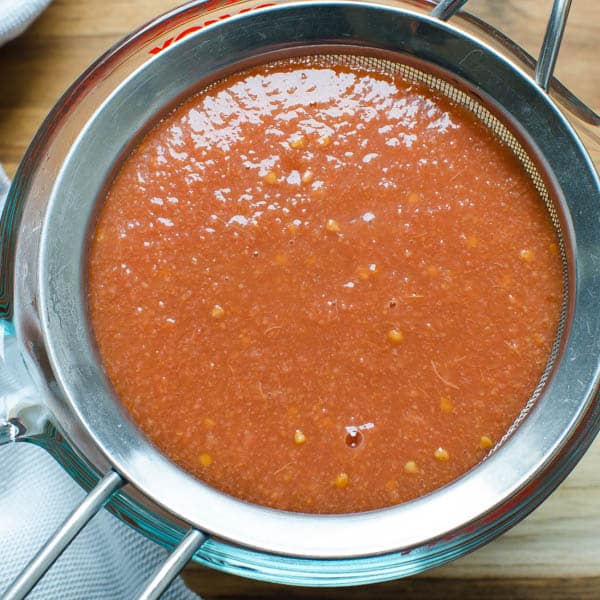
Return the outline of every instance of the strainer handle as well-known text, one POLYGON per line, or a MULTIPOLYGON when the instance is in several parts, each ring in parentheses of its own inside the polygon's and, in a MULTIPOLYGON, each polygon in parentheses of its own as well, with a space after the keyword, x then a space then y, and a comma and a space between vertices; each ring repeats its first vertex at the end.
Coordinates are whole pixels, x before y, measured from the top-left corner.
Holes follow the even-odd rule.
MULTIPOLYGON (((561 103, 572 113, 586 124, 586 130, 594 139, 599 140, 596 135, 587 125, 600 126, 600 115, 575 95, 558 80, 552 76, 564 30, 571 2, 564 0, 555 0, 538 60, 533 57, 504 34, 472 14, 462 13, 464 19, 481 30, 501 45, 523 65, 534 70, 536 81, 547 93, 550 85, 561 103)), ((458 0, 439 0, 429 14, 444 21, 449 19, 467 2, 458 0)), ((424 0, 432 5, 437 0, 424 0)))
MULTIPOLYGON (((96 485, 47 542, 3 593, 1 600, 23 600, 89 521, 111 498, 126 482, 117 472, 111 470, 96 485)), ((196 551, 208 538, 204 533, 191 528, 180 543, 164 562, 154 573, 140 594, 136 596, 136 600, 158 600, 174 579, 192 557, 196 551)))
MULTIPOLYGON (((548 91, 550 83, 557 59, 572 0, 554 0, 551 13, 538 59, 536 63, 534 76, 536 82, 543 90, 548 91)), ((460 9, 469 0, 440 0, 430 13, 431 16, 446 21, 460 9)))
POLYGON ((431 11, 430 15, 441 20, 446 21, 460 9, 468 0, 440 0, 433 10, 431 11))
POLYGON ((554 0, 552 10, 535 70, 535 81, 546 91, 548 91, 549 85, 555 66, 559 51, 571 4, 571 0, 554 0))
POLYGON ((34 557, 3 594, 2 600, 22 600, 31 590, 93 516, 104 506, 115 492, 124 484, 124 480, 116 472, 112 471, 103 477, 81 503, 62 524, 50 539, 34 557))
POLYGON ((163 593, 178 574, 192 557, 196 551, 208 538, 204 533, 194 529, 190 529, 180 543, 170 555, 164 563, 156 569, 149 582, 147 582, 142 592, 137 596, 135 600, 158 600, 163 593))

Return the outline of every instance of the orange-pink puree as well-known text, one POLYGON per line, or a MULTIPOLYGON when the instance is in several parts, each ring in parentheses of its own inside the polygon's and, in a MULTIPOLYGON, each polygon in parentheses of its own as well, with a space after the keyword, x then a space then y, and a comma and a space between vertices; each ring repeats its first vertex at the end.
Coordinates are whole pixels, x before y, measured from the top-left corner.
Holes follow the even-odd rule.
POLYGON ((151 130, 124 163, 107 196, 92 245, 89 278, 90 311, 100 353, 116 391, 148 437, 173 460, 210 485, 252 502, 294 511, 334 513, 373 509, 412 499, 453 480, 478 463, 507 430, 532 393, 546 365, 558 321, 562 291, 561 263, 555 233, 545 208, 519 162, 470 113, 426 87, 365 70, 289 61, 244 71, 187 100, 151 130))

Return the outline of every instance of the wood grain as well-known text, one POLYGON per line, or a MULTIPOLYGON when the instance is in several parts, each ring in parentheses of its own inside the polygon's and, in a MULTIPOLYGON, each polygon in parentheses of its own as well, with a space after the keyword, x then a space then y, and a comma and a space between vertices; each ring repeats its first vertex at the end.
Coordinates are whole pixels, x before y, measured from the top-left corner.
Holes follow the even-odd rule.
MULTIPOLYGON (((251 598, 344 598, 351 595, 357 599, 410 597, 435 600, 445 598, 549 599, 600 599, 600 443, 599 439, 569 478, 539 510, 504 536, 481 550, 419 578, 345 590, 305 590, 254 582, 191 566, 186 573, 187 582, 208 599, 251 598)), ((26 147, 44 117, 65 89, 87 65, 124 35, 154 16, 175 7, 179 2, 172 0, 55 0, 50 7, 22 37, 0 49, 0 163, 13 175, 26 147)), ((600 107, 600 72, 596 55, 600 32, 600 3, 596 0, 575 0, 557 69, 558 77, 598 111, 600 107)), ((552 0, 470 0, 469 9, 507 33, 534 55, 538 52, 552 0)), ((591 151, 596 163, 600 162, 600 147, 591 151)))
POLYGON ((243 582, 237 577, 220 574, 207 570, 186 571, 184 578, 189 587, 202 593, 204 600, 233 600, 241 598, 267 600, 281 598, 288 600, 340 600, 350 598, 354 600, 394 600, 401 599, 422 600, 570 600, 598 600, 600 596, 600 577, 592 578, 486 578, 468 580, 453 578, 438 579, 426 578, 413 578, 367 586, 331 590, 291 587, 259 582, 243 582))

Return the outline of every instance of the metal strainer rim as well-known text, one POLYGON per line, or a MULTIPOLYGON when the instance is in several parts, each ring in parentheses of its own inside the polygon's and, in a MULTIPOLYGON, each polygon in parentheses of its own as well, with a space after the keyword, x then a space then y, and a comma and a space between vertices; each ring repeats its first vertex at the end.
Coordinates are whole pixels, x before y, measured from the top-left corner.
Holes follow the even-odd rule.
MULTIPOLYGON (((107 462, 149 497, 192 525, 249 547, 292 556, 334 558, 366 556, 410 548, 458 534, 496 509, 507 519, 511 495, 521 492, 532 477, 541 477, 562 447, 568 444, 593 399, 598 381, 598 337, 585 330, 586 315, 599 314, 600 302, 594 297, 579 305, 579 287, 594 281, 596 263, 588 251, 582 260, 574 250, 585 251, 595 234, 581 224, 581 215, 570 206, 561 216, 568 237, 567 260, 572 273, 569 315, 577 327, 571 327, 559 366, 544 391, 545 402, 558 412, 563 429, 527 453, 516 447, 539 421, 537 406, 504 448, 475 471, 431 495, 394 508, 353 515, 299 515, 248 505, 211 490, 178 469, 142 440, 108 392, 106 382, 92 354, 81 282, 86 230, 93 207, 82 210, 86 193, 100 189, 111 167, 99 144, 107 134, 120 141, 126 132, 118 130, 114 110, 120 109, 119 124, 130 131, 144 127, 141 110, 156 112, 164 103, 162 84, 187 60, 188 67, 223 68, 219 46, 234 63, 248 57, 226 45, 235 31, 237 43, 253 44, 252 53, 283 49, 284 41, 296 40, 300 22, 306 31, 306 42, 342 45, 344 28, 361 23, 352 47, 367 43, 373 34, 384 51, 417 52, 410 61, 435 64, 440 71, 453 69, 452 79, 476 85, 479 95, 489 95, 491 89, 503 91, 510 76, 517 102, 513 101, 511 115, 524 127, 545 117, 548 127, 565 135, 570 143, 561 156, 545 157, 561 206, 581 200, 598 204, 599 184, 588 157, 564 117, 533 81, 480 42, 446 24, 404 10, 354 2, 299 2, 233 18, 179 42, 139 69, 109 99, 86 126, 71 151, 54 186, 40 240, 39 267, 34 274, 38 307, 30 305, 26 281, 16 283, 16 325, 23 335, 32 316, 42 322, 39 343, 46 351, 49 364, 45 374, 54 392, 48 399, 73 444, 93 463, 104 469, 107 462), (566 380, 561 366, 576 350, 568 345, 573 334, 583 341, 590 356, 578 364, 585 374, 579 382, 566 380), (143 107, 126 99, 134 89, 143 94, 143 107), (529 112, 522 110, 518 94, 527 95, 529 112), (268 30, 272 42, 266 45, 258 34, 268 30), (475 59, 469 59, 469 50, 485 51, 475 59), (497 467, 508 458, 513 462, 508 470, 497 467), (409 525, 417 513, 420 520, 418 530, 409 525), (576 185, 565 176, 578 172, 576 185), (440 510, 449 500, 453 511, 440 510), (62 238, 62 248, 51 242, 62 238), (578 159, 575 165, 568 162, 573 155, 578 159), (84 158, 94 156, 93 166, 84 158), (578 224, 578 237, 572 234, 578 224)), ((531 144, 539 150, 548 137, 545 131, 535 131, 531 144)), ((27 244, 17 248, 17 260, 27 260, 27 244)))

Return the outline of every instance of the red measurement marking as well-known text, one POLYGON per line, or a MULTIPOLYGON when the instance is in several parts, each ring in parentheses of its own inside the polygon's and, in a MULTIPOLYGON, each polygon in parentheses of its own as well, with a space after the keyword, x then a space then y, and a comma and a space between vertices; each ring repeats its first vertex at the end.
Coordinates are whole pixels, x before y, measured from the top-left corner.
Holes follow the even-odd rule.
MULTIPOLYGON (((193 26, 182 31, 176 35, 166 39, 160 46, 156 46, 149 50, 149 53, 154 55, 159 53, 169 47, 174 42, 178 41, 195 32, 201 30, 206 27, 214 24, 222 20, 228 19, 236 14, 244 14, 251 11, 274 6, 274 3, 266 3, 242 9, 236 13, 230 14, 225 14, 221 15, 217 18, 210 19, 206 21, 201 25, 193 26)), ((227 4, 237 2, 237 0, 230 0, 227 4)))

